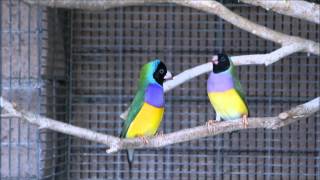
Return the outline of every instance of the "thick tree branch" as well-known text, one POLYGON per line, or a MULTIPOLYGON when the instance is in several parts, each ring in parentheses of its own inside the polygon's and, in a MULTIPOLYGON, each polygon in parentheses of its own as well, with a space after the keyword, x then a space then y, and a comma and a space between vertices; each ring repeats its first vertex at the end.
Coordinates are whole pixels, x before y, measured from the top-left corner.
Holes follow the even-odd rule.
POLYGON ((301 0, 239 0, 245 3, 257 6, 259 6, 267 10, 272 10, 278 13, 298 18, 309 21, 315 23, 320 24, 320 6, 317 4, 301 0))
MULTIPOLYGON (((41 128, 49 129, 55 131, 92 141, 104 144, 111 148, 107 149, 107 153, 112 153, 123 149, 144 148, 155 148, 182 142, 189 141, 205 137, 217 135, 223 133, 246 129, 243 125, 241 119, 230 121, 219 122, 209 126, 205 125, 178 131, 160 136, 151 137, 147 140, 150 142, 146 144, 138 138, 130 139, 121 139, 113 136, 100 133, 68 124, 60 122, 56 120, 44 117, 34 113, 23 110, 19 110, 11 103, 1 97, 0 102, 0 106, 9 114, 15 117, 18 117, 31 123, 37 125, 41 128)), ((297 121, 308 117, 319 111, 320 105, 320 98, 318 97, 304 104, 295 107, 290 110, 281 113, 277 116, 273 117, 251 118, 248 119, 249 123, 248 128, 257 128, 276 129, 288 125, 297 121)))

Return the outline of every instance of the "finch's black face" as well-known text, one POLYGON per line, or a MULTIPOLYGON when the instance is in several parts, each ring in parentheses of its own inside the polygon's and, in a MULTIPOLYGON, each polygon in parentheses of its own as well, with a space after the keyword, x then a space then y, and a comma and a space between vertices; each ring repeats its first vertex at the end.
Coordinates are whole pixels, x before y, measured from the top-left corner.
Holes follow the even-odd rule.
POLYGON ((230 61, 229 57, 225 54, 219 54, 214 56, 213 56, 212 60, 213 66, 213 73, 218 73, 226 71, 228 68, 229 70, 230 65, 230 61))
POLYGON ((153 72, 153 77, 156 81, 158 83, 161 85, 163 85, 163 83, 165 79, 165 77, 167 73, 167 69, 164 63, 160 61, 160 62, 157 67, 154 73, 153 72))

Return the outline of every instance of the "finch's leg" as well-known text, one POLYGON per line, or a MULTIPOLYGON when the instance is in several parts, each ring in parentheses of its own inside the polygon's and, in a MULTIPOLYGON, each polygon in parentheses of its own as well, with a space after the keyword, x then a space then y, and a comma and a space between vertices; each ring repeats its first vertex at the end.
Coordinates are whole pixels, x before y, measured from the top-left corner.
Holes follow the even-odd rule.
POLYGON ((139 136, 139 138, 144 144, 148 144, 149 142, 150 141, 146 138, 148 137, 143 136, 139 136))
POLYGON ((209 132, 212 132, 214 129, 215 128, 211 126, 213 125, 218 122, 214 120, 208 120, 206 123, 206 125, 208 129, 209 132))
POLYGON ((14 102, 12 102, 12 106, 15 108, 17 108, 17 104, 14 102))
POLYGON ((156 136, 164 137, 163 136, 164 134, 162 130, 160 132, 159 130, 156 134, 156 136))
POLYGON ((243 115, 242 118, 242 122, 245 128, 249 127, 248 126, 248 116, 247 115, 243 115))
POLYGON ((215 120, 208 120, 206 123, 207 128, 208 127, 213 125, 218 122, 215 120))

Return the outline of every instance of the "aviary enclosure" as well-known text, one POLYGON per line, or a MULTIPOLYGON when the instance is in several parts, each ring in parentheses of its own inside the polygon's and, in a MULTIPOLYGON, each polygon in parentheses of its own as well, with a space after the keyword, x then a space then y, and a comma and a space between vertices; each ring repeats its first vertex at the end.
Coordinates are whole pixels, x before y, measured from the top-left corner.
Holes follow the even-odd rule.
POLYGON ((229 179, 320 179, 320 137, 319 106, 320 70, 319 56, 320 14, 319 1, 284 0, 274 1, 255 0, 251 1, 213 0, 109 0, 83 1, 67 0, 61 1, 1 0, 0 7, 1 108, 1 167, 1 180, 39 179, 43 180, 64 179, 70 180, 91 179, 229 179), (121 115, 128 107, 135 93, 140 69, 143 64, 154 58, 160 58, 176 76, 165 84, 166 112, 160 128, 165 134, 151 139, 149 144, 143 144, 138 139, 126 141, 118 139, 121 129, 121 115), (210 119, 215 119, 215 113, 207 97, 206 82, 210 68, 207 63, 216 51, 223 51, 229 54, 237 66, 238 74, 246 93, 250 111, 249 127, 245 129, 241 127, 240 121, 224 122, 208 127, 204 124, 210 119), (137 148, 134 163, 130 171, 126 158, 125 148, 137 148), (83 128, 72 131, 75 125, 92 131, 82 132, 83 128), (58 124, 55 120, 73 125, 58 124), (199 133, 190 135, 190 131, 199 133))

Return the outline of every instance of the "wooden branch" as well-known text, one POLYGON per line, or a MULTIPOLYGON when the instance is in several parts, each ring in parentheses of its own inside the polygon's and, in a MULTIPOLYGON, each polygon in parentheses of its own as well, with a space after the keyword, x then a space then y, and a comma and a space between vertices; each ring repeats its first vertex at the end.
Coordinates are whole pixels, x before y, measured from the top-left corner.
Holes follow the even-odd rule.
MULTIPOLYGON (((248 55, 234 56, 230 57, 234 64, 238 66, 243 65, 265 65, 267 66, 278 61, 283 58, 292 54, 300 51, 304 49, 305 48, 304 44, 295 43, 290 45, 282 47, 272 52, 265 54, 258 54, 248 55)), ((165 82, 164 83, 163 88, 164 86, 164 92, 167 92, 184 83, 198 76, 212 71, 212 64, 213 63, 209 62, 192 68, 184 71, 181 73, 173 77, 173 79, 165 82)), ((126 119, 129 111, 129 107, 127 110, 123 112, 120 116, 121 119, 126 119)))
POLYGON ((267 54, 262 54, 244 55, 231 57, 232 60, 235 65, 263 65, 267 66, 276 62, 285 57, 297 52, 300 52, 306 49, 308 47, 303 44, 297 43, 293 43, 293 44, 285 46, 282 47, 274 51, 267 54))
POLYGON ((194 0, 172 0, 177 4, 190 7, 190 8, 194 8, 208 13, 217 15, 228 22, 240 28, 241 29, 249 32, 264 39, 269 40, 282 45, 282 46, 286 46, 291 44, 296 43, 304 44, 305 47, 304 52, 312 53, 313 54, 320 55, 320 44, 316 42, 298 37, 296 36, 292 36, 273 30, 261 25, 255 23, 234 13, 233 12, 216 1, 213 0, 209 1, 205 0, 201 1, 194 0))
POLYGON ((27 121, 32 124, 39 126, 40 129, 48 129, 56 131, 62 133, 75 136, 84 139, 112 146, 117 143, 121 139, 116 137, 92 131, 88 129, 75 126, 65 123, 49 118, 24 110, 18 110, 15 104, 9 102, 2 97, 0 97, 0 107, 4 109, 7 113, 6 112, 5 116, 0 116, 3 118, 7 117, 11 117, 20 118, 27 121))
POLYGON ((13 116, 18 117, 31 123, 37 125, 41 128, 48 129, 66 134, 75 136, 84 139, 104 144, 111 148, 107 149, 107 153, 113 153, 123 149, 152 148, 157 148, 169 145, 216 135, 223 133, 239 130, 257 128, 276 129, 288 125, 297 121, 308 117, 320 110, 320 96, 304 104, 295 107, 290 110, 281 113, 277 116, 273 117, 251 118, 248 119, 249 123, 248 128, 244 127, 241 119, 230 121, 224 121, 216 123, 212 125, 205 125, 178 131, 160 136, 148 137, 149 144, 145 144, 140 138, 128 139, 121 139, 113 136, 100 133, 68 124, 52 119, 44 117, 34 113, 23 110, 19 110, 11 103, 1 97, 0 102, 0 106, 9 114, 13 116))
POLYGON ((143 5, 151 3, 153 4, 156 3, 163 3, 170 2, 170 0, 22 0, 25 2, 32 5, 38 5, 52 7, 61 8, 76 9, 97 10, 103 10, 117 7, 128 6, 143 5))
MULTIPOLYGON (((243 55, 239 56, 234 56, 230 57, 233 62, 236 66, 245 65, 263 65, 267 66, 278 61, 283 58, 287 56, 300 51, 306 48, 303 44, 295 43, 290 45, 282 47, 270 53, 264 54, 243 55)), ((212 71, 212 62, 209 62, 184 71, 176 76, 171 80, 165 82, 164 85, 164 91, 167 92, 180 85, 198 76, 212 71)))
POLYGON ((259 6, 267 10, 272 10, 278 13, 309 21, 315 23, 320 24, 320 7, 318 4, 305 1, 301 0, 239 0, 245 3, 257 6, 259 6))
POLYGON ((280 44, 283 46, 289 45, 293 43, 300 43, 305 45, 306 47, 303 51, 314 54, 320 55, 320 47, 319 43, 309 40, 301 38, 296 36, 292 36, 282 33, 273 30, 261 25, 255 23, 234 13, 225 7, 220 3, 214 0, 107 0, 82 1, 74 0, 65 0, 61 1, 55 0, 23 0, 30 4, 35 4, 52 7, 69 8, 73 8, 93 10, 109 9, 114 7, 125 6, 139 5, 155 3, 174 3, 180 5, 185 6, 203 11, 208 13, 217 15, 218 16, 232 24, 244 30, 256 35, 260 37, 280 44))
POLYGON ((187 129, 182 130, 160 136, 152 137, 148 139, 149 143, 145 144, 139 139, 123 139, 114 146, 107 150, 107 153, 111 153, 116 152, 122 149, 143 148, 157 148, 173 144, 194 140, 199 139, 205 137, 213 136, 224 133, 240 130, 257 128, 276 129, 290 124, 302 119, 306 118, 319 111, 320 107, 320 97, 318 97, 304 104, 295 107, 287 111, 282 112, 278 116, 270 117, 266 117, 248 118, 249 123, 248 128, 244 127, 241 119, 230 121, 224 121, 216 123, 210 126, 205 125, 187 129))

